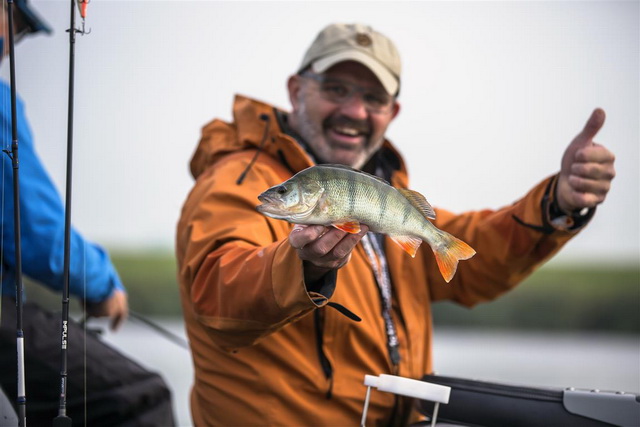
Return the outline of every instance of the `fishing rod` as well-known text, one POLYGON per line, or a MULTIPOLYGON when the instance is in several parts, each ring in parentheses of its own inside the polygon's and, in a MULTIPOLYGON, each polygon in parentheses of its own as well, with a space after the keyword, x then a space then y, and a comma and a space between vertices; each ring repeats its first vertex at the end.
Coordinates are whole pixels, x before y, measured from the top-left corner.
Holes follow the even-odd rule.
POLYGON ((13 17, 14 0, 7 0, 8 6, 8 27, 10 67, 10 93, 12 142, 11 151, 2 149, 12 161, 13 175, 14 233, 15 255, 16 259, 15 263, 16 311, 17 366, 18 371, 17 386, 17 397, 18 419, 20 427, 26 427, 26 400, 24 354, 23 309, 23 293, 21 245, 19 175, 18 139, 17 126, 16 89, 14 26, 13 17))
MULTIPOLYGON (((188 342, 182 337, 161 326, 147 317, 139 313, 129 309, 128 313, 130 319, 138 322, 148 327, 166 339, 183 348, 189 351, 190 349, 188 342)), ((86 315, 78 322, 84 329, 90 318, 86 315)), ((91 328, 89 329, 98 334, 102 334, 104 329, 98 328, 91 328)))
POLYGON ((189 345, 187 341, 183 338, 173 333, 157 324, 141 314, 138 313, 131 310, 129 310, 129 314, 131 318, 140 322, 146 325, 170 341, 187 350, 189 350, 189 345))
POLYGON ((66 414, 67 404, 67 358, 68 336, 69 310, 69 287, 71 220, 72 176, 73 144, 74 83, 75 77, 75 33, 84 34, 84 22, 88 0, 77 0, 82 19, 82 30, 75 27, 75 6, 76 0, 70 0, 70 26, 68 30, 69 36, 69 82, 68 105, 67 144, 66 182, 65 211, 65 226, 62 302, 61 338, 60 399, 58 415, 53 421, 53 427, 72 427, 72 419, 66 414))

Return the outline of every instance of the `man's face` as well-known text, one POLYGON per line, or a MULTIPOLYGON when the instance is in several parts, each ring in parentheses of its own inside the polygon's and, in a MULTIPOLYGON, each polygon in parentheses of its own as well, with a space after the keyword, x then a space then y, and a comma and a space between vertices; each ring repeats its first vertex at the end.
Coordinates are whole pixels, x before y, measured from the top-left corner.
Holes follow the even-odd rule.
POLYGON ((380 109, 372 108, 372 99, 377 101, 376 94, 383 94, 388 97, 382 85, 371 71, 360 63, 350 61, 336 64, 320 76, 307 77, 295 75, 290 78, 288 84, 289 94, 293 109, 290 118, 290 124, 305 140, 318 158, 318 162, 343 164, 360 169, 382 145, 387 127, 399 112, 399 105, 393 97, 388 106, 380 109), (355 92, 341 101, 331 100, 323 93, 321 80, 342 83, 347 90, 355 88, 355 92))

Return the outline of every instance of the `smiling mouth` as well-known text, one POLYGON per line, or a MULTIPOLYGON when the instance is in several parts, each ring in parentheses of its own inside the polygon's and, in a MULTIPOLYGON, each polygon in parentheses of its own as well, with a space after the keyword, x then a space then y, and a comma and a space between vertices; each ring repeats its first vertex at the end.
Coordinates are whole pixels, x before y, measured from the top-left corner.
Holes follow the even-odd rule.
POLYGON ((367 143, 368 134, 353 128, 341 127, 330 127, 326 129, 328 138, 336 148, 353 149, 367 143))
POLYGON ((325 124, 324 129, 344 141, 353 143, 354 139, 358 138, 366 138, 370 132, 368 122, 361 120, 353 120, 343 116, 329 118, 325 124))
POLYGON ((356 129, 348 127, 341 126, 337 126, 332 128, 333 131, 339 134, 352 137, 359 136, 361 135, 360 131, 356 129))

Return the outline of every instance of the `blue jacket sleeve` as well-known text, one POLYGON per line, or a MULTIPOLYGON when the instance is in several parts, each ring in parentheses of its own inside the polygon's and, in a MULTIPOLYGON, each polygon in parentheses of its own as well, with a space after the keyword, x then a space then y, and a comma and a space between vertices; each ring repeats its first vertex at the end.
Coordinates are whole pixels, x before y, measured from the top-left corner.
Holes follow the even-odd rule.
MULTIPOLYGON (((20 200, 22 269, 24 274, 54 290, 61 290, 63 285, 64 249, 64 207, 61 197, 36 154, 32 139, 32 135, 25 116, 23 104, 19 99, 17 104, 18 129, 18 145, 20 200)), ((86 297, 89 302, 99 302, 110 296, 115 289, 124 289, 120 279, 106 251, 100 246, 85 239, 76 229, 72 227, 70 251, 70 293, 81 298, 86 297)), ((6 153, 2 153, 2 229, 3 275, 2 280, 3 294, 15 294, 15 259, 13 197, 13 174, 12 161, 6 153)), ((11 150, 11 127, 9 101, 9 88, 4 82, 0 82, 0 102, 2 102, 0 129, 3 150, 11 150)))

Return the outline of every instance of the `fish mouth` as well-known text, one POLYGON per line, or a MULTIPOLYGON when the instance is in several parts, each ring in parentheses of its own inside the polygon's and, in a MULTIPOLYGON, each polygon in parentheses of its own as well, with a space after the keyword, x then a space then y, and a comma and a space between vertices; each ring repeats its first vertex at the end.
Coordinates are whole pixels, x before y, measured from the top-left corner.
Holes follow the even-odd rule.
POLYGON ((283 208, 281 201, 278 200, 265 194, 262 194, 258 196, 259 201, 263 204, 256 206, 257 211, 267 216, 275 218, 281 218, 287 214, 287 210, 283 208))
POLYGON ((256 210, 262 214, 268 217, 276 219, 289 220, 292 214, 288 211, 277 206, 270 204, 264 204, 256 206, 256 210))
POLYGON ((258 196, 258 200, 264 204, 271 204, 275 203, 275 200, 271 197, 263 193, 258 196))
POLYGON ((284 215, 286 213, 282 209, 277 206, 267 203, 266 203, 256 206, 256 210, 261 213, 268 216, 273 217, 280 217, 284 215))

